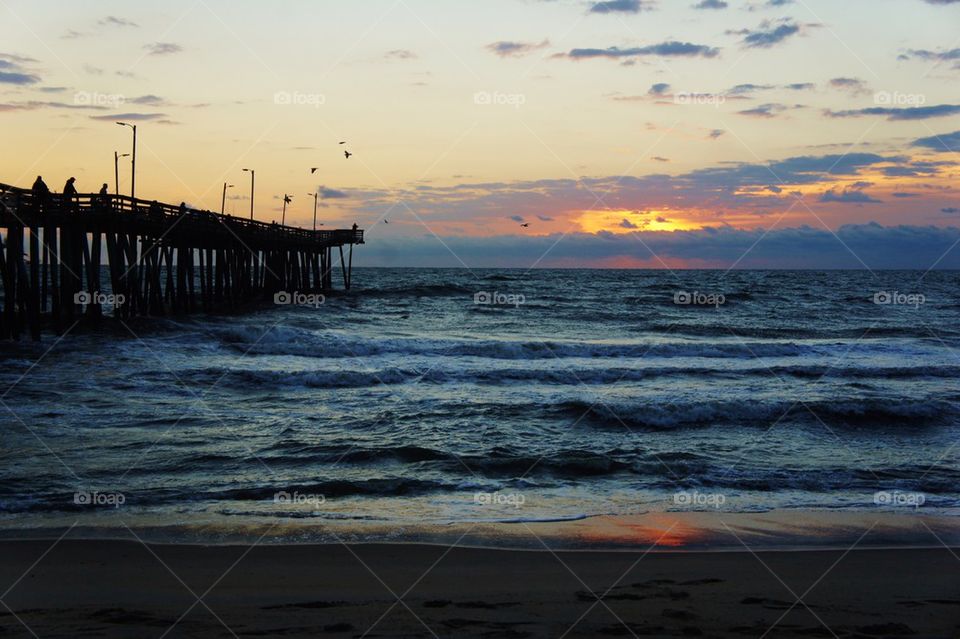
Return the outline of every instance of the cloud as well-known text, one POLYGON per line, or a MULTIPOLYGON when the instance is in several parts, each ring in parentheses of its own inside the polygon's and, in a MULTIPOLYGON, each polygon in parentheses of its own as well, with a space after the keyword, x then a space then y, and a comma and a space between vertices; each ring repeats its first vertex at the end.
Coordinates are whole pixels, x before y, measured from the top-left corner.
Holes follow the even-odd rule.
POLYGON ((948 208, 943 208, 942 207, 941 212, 949 215, 960 214, 960 208, 952 207, 946 207, 948 208))
POLYGON ((317 188, 320 195, 320 199, 324 200, 333 199, 344 199, 350 197, 346 192, 321 185, 317 188))
POLYGON ((647 56, 680 57, 697 57, 712 58, 719 55, 719 49, 705 45, 694 44, 689 42, 669 41, 661 43, 640 47, 623 48, 611 47, 605 49, 593 48, 577 48, 571 50, 564 56, 573 59, 606 58, 617 59, 647 56))
POLYGON ((169 106, 168 102, 159 96, 150 94, 133 98, 127 101, 134 104, 158 107, 163 106, 169 106))
POLYGON ((41 78, 25 68, 24 65, 36 62, 34 59, 13 54, 0 53, 0 84, 11 84, 21 86, 25 86, 35 84, 40 82, 41 78))
POLYGON ((528 55, 537 50, 545 48, 549 45, 549 40, 544 40, 539 43, 534 43, 511 41, 498 41, 485 46, 486 49, 501 57, 520 57, 528 55))
POLYGON ((417 59, 418 55, 414 52, 406 49, 395 49, 386 52, 383 57, 389 60, 404 60, 417 59))
POLYGON ((764 118, 767 119, 774 118, 786 111, 803 107, 800 105, 795 105, 791 106, 778 103, 765 103, 750 109, 738 111, 738 114, 750 117, 764 118))
POLYGON ((632 222, 628 218, 623 218, 619 225, 621 228, 634 229, 639 229, 638 225, 632 222))
POLYGON ((712 9, 716 10, 725 9, 729 6, 728 3, 723 0, 702 0, 693 6, 694 9, 703 10, 712 9))
POLYGON ((925 0, 928 4, 935 5, 945 5, 956 4, 960 3, 960 0, 925 0))
POLYGON ((511 215, 513 216, 509 216, 509 219, 519 223, 523 223, 524 222, 524 218, 522 216, 518 215, 511 215))
POLYGON ((748 30, 741 32, 745 36, 742 41, 743 46, 750 48, 769 48, 784 41, 790 37, 800 33, 800 26, 793 21, 787 20, 775 25, 769 21, 764 21, 756 30, 748 30))
POLYGON ((182 52, 183 48, 179 45, 174 43, 158 42, 145 45, 144 48, 148 51, 148 55, 156 56, 160 56, 174 54, 182 52))
POLYGON ((471 268, 494 267, 528 267, 538 256, 545 256, 537 265, 542 268, 609 264, 619 260, 639 266, 662 268, 661 260, 707 268, 770 269, 863 269, 865 264, 872 269, 955 269, 960 267, 960 251, 949 250, 960 240, 960 229, 954 227, 916 226, 885 226, 875 223, 842 226, 834 231, 806 226, 787 228, 741 230, 726 226, 710 227, 701 230, 669 232, 639 231, 616 234, 574 233, 564 236, 558 234, 538 236, 509 235, 481 238, 454 236, 381 237, 364 247, 364 263, 374 266, 405 266, 460 267, 460 259, 471 268))
POLYGON ((122 121, 126 120, 141 121, 145 121, 160 120, 166 118, 166 114, 162 113, 118 113, 106 115, 90 116, 91 119, 102 121, 122 121))
POLYGON ((611 13, 638 13, 645 8, 644 3, 640 0, 607 0, 594 3, 589 10, 590 13, 606 14, 611 13))
POLYGON ((863 191, 862 187, 853 186, 841 189, 829 189, 820 196, 819 201, 825 203, 831 202, 840 203, 853 203, 857 204, 870 203, 880 203, 881 201, 873 198, 863 191))
POLYGON ((29 85, 35 84, 41 81, 40 77, 29 73, 12 72, 0 71, 0 84, 29 85))
POLYGON ((869 93, 869 88, 865 82, 857 78, 841 77, 830 79, 829 85, 834 88, 850 92, 855 95, 859 95, 869 93))
POLYGON ((889 121, 916 120, 923 120, 951 116, 960 113, 960 105, 945 105, 924 107, 908 107, 904 108, 886 107, 875 107, 853 110, 835 111, 827 109, 823 112, 827 117, 836 118, 848 118, 872 116, 886 116, 889 121))
POLYGON ((538 214, 536 217, 541 221, 547 222, 551 222, 554 221, 554 218, 549 216, 541 215, 538 214))
POLYGON ((665 157, 659 156, 654 156, 650 159, 652 159, 655 161, 665 163, 670 162, 670 159, 665 157))
POLYGON ((952 133, 947 133, 918 139, 913 142, 912 146, 925 148, 939 152, 960 152, 960 130, 952 133))
POLYGON ((127 19, 110 15, 99 20, 97 24, 103 26, 122 27, 139 28, 138 24, 127 19))
POLYGON ((648 92, 649 95, 653 95, 660 96, 664 95, 668 93, 671 87, 671 85, 667 83, 656 83, 651 86, 648 92))
POLYGON ((727 131, 719 129, 714 129, 709 132, 708 137, 711 139, 717 139, 725 134, 727 131))

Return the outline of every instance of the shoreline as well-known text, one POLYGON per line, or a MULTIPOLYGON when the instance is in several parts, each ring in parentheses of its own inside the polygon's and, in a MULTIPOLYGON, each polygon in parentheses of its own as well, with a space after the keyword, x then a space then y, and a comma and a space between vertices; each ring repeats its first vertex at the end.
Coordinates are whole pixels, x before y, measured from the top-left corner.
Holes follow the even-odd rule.
POLYGON ((11 636, 64 636, 167 636, 342 636, 415 637, 666 636, 757 637, 772 629, 771 636, 954 636, 960 628, 959 568, 955 549, 880 550, 873 548, 802 552, 771 550, 762 554, 684 551, 670 553, 494 550, 414 544, 190 546, 66 539, 58 543, 0 541, 0 580, 13 585, 0 610, 0 630, 11 636))

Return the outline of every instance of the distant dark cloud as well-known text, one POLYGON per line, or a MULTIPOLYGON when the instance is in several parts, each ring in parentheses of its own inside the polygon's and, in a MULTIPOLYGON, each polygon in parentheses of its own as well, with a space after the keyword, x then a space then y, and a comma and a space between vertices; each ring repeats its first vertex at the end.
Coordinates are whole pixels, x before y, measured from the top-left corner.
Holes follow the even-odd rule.
POLYGON ((767 119, 776 117, 782 113, 793 109, 802 108, 802 105, 786 105, 778 103, 765 103, 750 109, 738 111, 738 114, 751 117, 765 118, 767 119))
POLYGON ((768 21, 763 22, 756 30, 746 30, 738 33, 744 35, 742 43, 745 47, 752 48, 768 48, 780 43, 797 34, 800 33, 800 27, 797 23, 787 20, 779 22, 779 24, 768 21))
POLYGON ((581 48, 573 49, 564 56, 573 59, 605 58, 618 59, 625 59, 646 56, 685 57, 700 57, 709 58, 716 57, 719 53, 719 49, 705 45, 694 44, 689 42, 669 41, 661 43, 640 47, 625 48, 611 47, 605 49, 593 48, 581 48))
POLYGON ((945 5, 956 4, 960 3, 960 0, 925 0, 928 4, 937 5, 945 5))
POLYGON ((91 119, 103 121, 122 121, 126 120, 143 121, 147 121, 160 120, 166 118, 166 114, 162 113, 117 113, 106 115, 90 116, 91 119))
POLYGON ((656 83, 651 86, 648 92, 649 95, 661 96, 666 94, 670 91, 671 85, 667 83, 656 83))
POLYGON ((664 157, 660 156, 653 156, 651 159, 655 161, 665 163, 670 162, 669 158, 664 157))
POLYGON ((819 199, 820 202, 851 203, 855 204, 874 203, 880 203, 881 201, 871 197, 860 188, 850 187, 842 189, 832 189, 828 190, 821 195, 819 199))
POLYGON ((708 135, 708 137, 712 139, 716 139, 724 135, 727 131, 719 129, 713 129, 708 135))
POLYGON ((693 264, 716 268, 864 269, 864 263, 872 269, 955 269, 960 267, 960 251, 950 250, 960 239, 960 228, 927 226, 885 226, 875 223, 841 226, 834 231, 806 226, 787 228, 740 230, 727 226, 709 227, 701 230, 669 232, 639 231, 614 234, 610 233, 531 236, 509 235, 481 238, 454 236, 381 237, 364 247, 364 263, 374 266, 461 266, 460 259, 471 268, 492 267, 528 267, 538 256, 545 256, 538 266, 549 267, 577 264, 607 263, 616 259, 627 259, 656 268, 662 266, 650 253, 664 260, 690 260, 693 264))
POLYGON ((519 223, 523 223, 524 222, 524 218, 522 216, 518 215, 511 215, 513 216, 509 216, 509 219, 519 223))
POLYGON ((937 106, 900 108, 890 107, 874 107, 861 109, 840 111, 826 110, 825 115, 832 118, 848 118, 874 116, 886 116, 888 120, 894 121, 909 120, 922 120, 957 115, 960 111, 960 105, 935 105, 937 106))
POLYGON ((395 49, 386 52, 383 57, 389 60, 409 60, 418 58, 418 56, 415 52, 405 49, 395 49))
POLYGON ((23 66, 37 61, 30 58, 13 54, 0 53, 0 84, 9 84, 23 86, 35 84, 41 81, 40 77, 23 66))
POLYGON ((952 207, 946 207, 948 208, 943 208, 942 207, 941 212, 947 214, 952 215, 960 213, 960 208, 952 207))
POLYGON ((125 27, 138 28, 138 24, 127 19, 111 15, 109 15, 98 21, 98 24, 102 26, 125 27))
POLYGON ((926 137, 915 140, 911 145, 924 148, 939 152, 956 152, 960 153, 960 131, 926 137))
POLYGON ((729 6, 728 3, 723 0, 702 0, 693 6, 694 9, 703 10, 712 9, 716 10, 725 9, 729 6))
POLYGON ((150 94, 137 97, 127 100, 131 103, 139 105, 153 106, 155 107, 166 106, 169 104, 162 97, 150 94))
POLYGON ((644 3, 640 0, 607 0, 594 3, 589 10, 590 13, 606 14, 611 13, 638 13, 645 8, 644 3))
POLYGON ((829 85, 834 88, 850 92, 856 95, 868 93, 869 89, 867 85, 864 81, 857 78, 841 77, 830 79, 829 85))
POLYGON ((0 84, 29 85, 35 84, 41 81, 40 77, 32 74, 15 72, 0 71, 0 84))
POLYGON ((619 225, 621 228, 634 229, 639 229, 638 225, 632 222, 628 218, 623 218, 619 225))
POLYGON ((544 40, 539 43, 535 43, 511 41, 500 41, 492 43, 486 46, 486 49, 501 57, 521 57, 529 54, 535 51, 549 46, 549 40, 544 40))
POLYGON ((320 199, 324 200, 333 199, 344 199, 350 197, 347 193, 343 191, 321 185, 319 186, 317 191, 320 195, 320 199))
POLYGON ((158 56, 174 54, 182 52, 183 50, 182 46, 174 43, 156 42, 144 46, 149 55, 158 56))
POLYGON ((554 218, 549 216, 541 215, 537 215, 536 217, 540 220, 546 222, 550 222, 554 221, 554 218))

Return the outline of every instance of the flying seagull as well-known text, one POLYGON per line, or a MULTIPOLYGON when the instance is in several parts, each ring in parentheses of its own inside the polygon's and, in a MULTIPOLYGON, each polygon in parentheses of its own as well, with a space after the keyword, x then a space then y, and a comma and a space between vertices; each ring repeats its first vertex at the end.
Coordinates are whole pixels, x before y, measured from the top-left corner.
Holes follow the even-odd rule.
POLYGON ((528 228, 529 227, 529 223, 523 223, 519 225, 524 228, 528 228))
POLYGON ((348 151, 344 151, 345 158, 348 159, 353 155, 352 153, 348 151))
POLYGON ((317 171, 319 167, 311 167, 310 172, 312 174, 313 174, 317 171))
POLYGON ((346 144, 346 141, 340 141, 339 144, 340 145, 346 144))

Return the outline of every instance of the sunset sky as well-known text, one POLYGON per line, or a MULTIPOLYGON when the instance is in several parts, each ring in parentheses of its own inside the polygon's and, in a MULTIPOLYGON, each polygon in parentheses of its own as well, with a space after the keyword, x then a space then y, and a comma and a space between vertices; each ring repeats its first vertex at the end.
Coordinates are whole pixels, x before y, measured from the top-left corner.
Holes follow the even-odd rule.
MULTIPOLYGON (((73 174, 82 192, 113 184, 113 153, 130 149, 130 130, 116 125, 117 119, 139 124, 137 196, 219 210, 222 184, 230 182, 227 212, 248 215, 250 180, 243 168, 256 169, 256 218, 279 221, 282 196, 293 195, 287 222, 311 225, 314 190, 321 195, 320 218, 329 229, 357 223, 369 231, 360 265, 731 267, 960 267, 960 230, 960 0, 488 0, 481 2, 425 0, 303 1, 195 0, 165 2, 0 0, 0 182, 28 187, 39 173, 55 191, 73 174)), ((130 165, 120 169, 120 191, 130 192, 130 165)))

